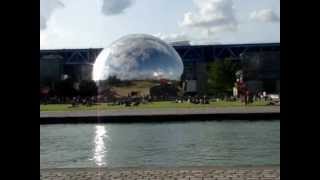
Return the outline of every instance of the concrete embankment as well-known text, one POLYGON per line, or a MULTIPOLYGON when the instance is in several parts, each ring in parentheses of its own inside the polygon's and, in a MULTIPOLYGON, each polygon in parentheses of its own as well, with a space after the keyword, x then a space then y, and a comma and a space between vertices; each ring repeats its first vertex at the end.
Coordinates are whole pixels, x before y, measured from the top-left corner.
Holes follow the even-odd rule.
POLYGON ((198 167, 159 168, 113 168, 84 168, 50 169, 40 169, 40 180, 59 179, 66 179, 89 180, 100 180, 102 179, 107 180, 116 179, 120 180, 135 179, 155 179, 190 180, 243 180, 247 179, 258 180, 280 180, 280 166, 254 166, 226 167, 219 167, 202 166, 198 167))
POLYGON ((264 106, 256 107, 232 107, 216 108, 212 108, 174 109, 130 109, 95 111, 80 111, 58 112, 40 112, 40 124, 72 123, 119 123, 142 122, 158 122, 181 121, 199 121, 222 120, 280 120, 280 106, 264 106))

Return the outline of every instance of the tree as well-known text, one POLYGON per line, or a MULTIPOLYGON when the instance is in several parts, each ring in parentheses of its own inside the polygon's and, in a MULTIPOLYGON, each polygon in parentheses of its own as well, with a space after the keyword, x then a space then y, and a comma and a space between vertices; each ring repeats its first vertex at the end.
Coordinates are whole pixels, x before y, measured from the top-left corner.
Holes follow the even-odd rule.
POLYGON ((73 80, 69 78, 70 79, 61 80, 56 82, 55 85, 55 94, 61 97, 69 97, 69 98, 77 95, 77 91, 74 87, 74 82, 73 80))
POLYGON ((121 80, 118 78, 116 77, 118 76, 110 76, 109 78, 108 76, 107 83, 110 85, 116 85, 121 84, 121 80))
POLYGON ((97 93, 98 89, 97 86, 95 82, 91 80, 82 80, 79 85, 79 92, 80 96, 85 97, 87 97, 96 96, 98 92, 97 93))
POLYGON ((235 73, 240 69, 240 65, 237 63, 229 59, 224 59, 226 60, 217 60, 212 63, 208 63, 208 93, 211 94, 219 95, 228 93, 232 93, 232 89, 236 80, 236 78, 235 73))

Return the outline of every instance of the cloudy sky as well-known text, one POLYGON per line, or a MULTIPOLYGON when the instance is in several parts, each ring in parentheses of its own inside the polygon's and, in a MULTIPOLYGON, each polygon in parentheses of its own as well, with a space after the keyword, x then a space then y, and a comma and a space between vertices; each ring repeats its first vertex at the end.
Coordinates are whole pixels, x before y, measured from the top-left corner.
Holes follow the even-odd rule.
POLYGON ((280 42, 280 0, 40 0, 40 49, 47 49, 78 48, 94 48, 107 47, 114 41, 123 36, 128 34, 143 33, 154 35, 168 42, 186 40, 190 41, 193 44, 214 44, 274 42, 280 42))

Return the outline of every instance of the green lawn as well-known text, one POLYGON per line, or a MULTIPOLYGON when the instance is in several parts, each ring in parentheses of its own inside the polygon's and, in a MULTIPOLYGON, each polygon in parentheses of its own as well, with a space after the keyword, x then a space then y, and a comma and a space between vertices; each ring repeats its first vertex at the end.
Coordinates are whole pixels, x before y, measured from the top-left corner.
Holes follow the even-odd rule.
MULTIPOLYGON (((211 103, 206 105, 204 104, 193 104, 185 102, 186 103, 177 103, 170 101, 164 101, 162 102, 155 102, 148 104, 140 104, 139 106, 131 107, 119 106, 115 106, 104 103, 96 105, 90 106, 91 107, 81 105, 78 107, 74 107, 72 108, 70 104, 56 104, 44 105, 40 105, 40 111, 81 111, 100 110, 111 110, 132 109, 164 109, 185 108, 204 108, 225 107, 235 107, 244 106, 244 104, 238 101, 234 102, 218 101, 220 102, 209 102, 211 103)), ((266 106, 268 102, 262 101, 258 101, 248 105, 249 106, 266 106)))

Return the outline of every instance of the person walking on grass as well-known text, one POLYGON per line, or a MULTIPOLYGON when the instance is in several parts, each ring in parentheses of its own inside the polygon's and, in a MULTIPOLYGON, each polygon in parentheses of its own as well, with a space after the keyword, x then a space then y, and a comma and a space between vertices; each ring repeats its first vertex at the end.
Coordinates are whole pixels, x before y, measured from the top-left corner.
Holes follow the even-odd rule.
POLYGON ((266 91, 263 91, 263 95, 264 101, 267 101, 267 95, 266 91))
POLYGON ((249 102, 250 93, 249 90, 246 90, 245 95, 245 104, 246 106, 249 102))

